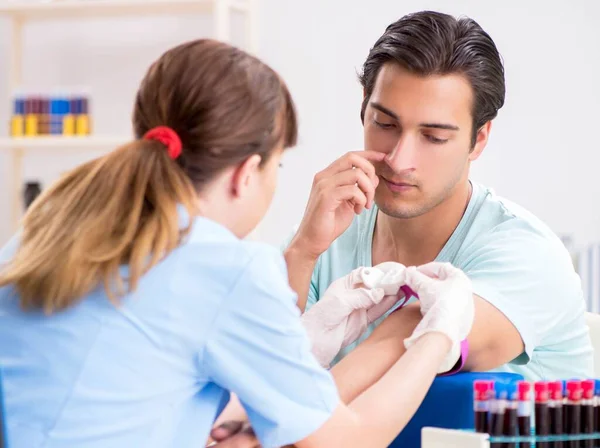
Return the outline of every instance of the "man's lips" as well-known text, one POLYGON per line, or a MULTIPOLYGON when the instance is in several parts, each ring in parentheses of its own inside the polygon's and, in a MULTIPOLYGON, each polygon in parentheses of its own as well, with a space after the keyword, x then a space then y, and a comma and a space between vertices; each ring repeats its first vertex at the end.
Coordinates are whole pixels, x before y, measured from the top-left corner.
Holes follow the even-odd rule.
POLYGON ((409 190, 413 188, 416 188, 416 185, 407 182, 399 181, 393 181, 386 178, 382 176, 379 177, 384 181, 384 182, 389 189, 393 191, 402 192, 409 190))

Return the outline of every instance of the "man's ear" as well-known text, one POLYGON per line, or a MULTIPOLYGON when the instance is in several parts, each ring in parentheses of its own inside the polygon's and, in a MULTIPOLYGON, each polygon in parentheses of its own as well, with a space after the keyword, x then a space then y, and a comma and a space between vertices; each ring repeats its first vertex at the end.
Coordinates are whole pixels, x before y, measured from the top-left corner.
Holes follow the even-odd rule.
POLYGON ((472 161, 476 160, 481 154, 487 144, 492 125, 491 121, 486 122, 477 132, 475 143, 469 155, 469 160, 472 161))
POLYGON ((236 197, 242 197, 251 183, 253 177, 260 168, 261 156, 257 154, 252 155, 238 165, 234 171, 231 180, 231 193, 236 197))

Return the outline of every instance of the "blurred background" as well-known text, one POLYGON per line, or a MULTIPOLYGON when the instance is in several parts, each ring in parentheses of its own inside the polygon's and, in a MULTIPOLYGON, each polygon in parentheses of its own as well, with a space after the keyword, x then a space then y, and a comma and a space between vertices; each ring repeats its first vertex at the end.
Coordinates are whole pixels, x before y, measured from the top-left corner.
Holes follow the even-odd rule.
MULTIPOLYGON (((275 200, 254 238, 278 245, 301 219, 314 174, 347 151, 362 148, 362 127, 358 116, 362 93, 356 76, 369 50, 386 26, 408 12, 429 9, 473 17, 492 37, 505 61, 507 88, 506 103, 494 123, 490 142, 482 157, 473 164, 472 178, 532 211, 564 239, 574 254, 585 253, 583 263, 600 263, 600 251, 593 250, 600 237, 600 6, 597 0, 509 0, 498 2, 475 0, 369 0, 257 0, 252 3, 253 30, 246 29, 246 15, 234 10, 227 25, 214 21, 214 10, 148 15, 147 7, 155 1, 135 2, 140 10, 128 9, 126 14, 105 15, 76 13, 77 18, 64 18, 49 8, 72 7, 75 2, 95 7, 103 0, 16 0, 0 2, 0 106, 0 208, 0 243, 4 243, 14 231, 13 209, 16 185, 20 185, 19 197, 26 202, 26 192, 35 193, 35 184, 45 189, 62 172, 109 149, 101 146, 130 138, 130 114, 136 89, 149 64, 168 48, 186 40, 217 35, 226 26, 231 42, 254 51, 277 70, 288 83, 297 104, 300 120, 300 144, 285 155, 275 200), (31 145, 11 138, 16 97, 26 100, 34 95, 86 100, 83 112, 89 120, 86 144, 52 142, 33 144, 32 150, 19 150, 17 163, 14 157, 15 147, 31 145), (39 17, 25 21, 27 8, 38 8, 39 17), (15 43, 19 49, 21 72, 15 75, 15 43)), ((132 1, 104 0, 115 5, 132 1)), ((173 0, 173 12, 182 1, 173 0)))

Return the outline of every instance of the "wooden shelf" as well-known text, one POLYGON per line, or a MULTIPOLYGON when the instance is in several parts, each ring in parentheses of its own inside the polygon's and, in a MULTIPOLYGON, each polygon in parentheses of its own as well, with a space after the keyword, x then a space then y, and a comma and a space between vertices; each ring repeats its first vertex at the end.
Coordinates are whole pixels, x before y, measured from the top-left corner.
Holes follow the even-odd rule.
MULTIPOLYGON (((173 15, 201 13, 212 13, 221 0, 53 0, 52 1, 26 2, 0 5, 0 14, 9 15, 15 18, 25 20, 52 20, 66 18, 93 18, 123 16, 173 15)), ((237 10, 247 11, 250 6, 248 1, 236 0, 227 2, 228 6, 237 10)))
MULTIPOLYGON (((14 92, 22 85, 23 75, 23 29, 31 22, 68 19, 81 20, 93 20, 98 18, 174 16, 187 16, 197 14, 210 15, 212 22, 212 37, 225 42, 232 42, 232 12, 239 12, 244 18, 243 40, 244 44, 240 46, 251 53, 256 53, 258 42, 256 22, 258 0, 23 0, 13 0, 9 2, 0 0, 0 17, 7 17, 10 21, 11 43, 7 60, 3 62, 8 70, 7 83, 9 92, 14 92)), ((0 138, 0 152, 6 152, 10 157, 12 166, 11 173, 12 216, 13 230, 16 230, 22 211, 21 191, 23 179, 23 166, 24 156, 32 152, 38 155, 70 153, 74 154, 88 150, 108 151, 132 140, 131 136, 118 135, 94 136, 80 137, 49 136, 26 138, 0 138)))
POLYGON ((95 136, 76 136, 72 137, 56 136, 23 137, 17 138, 0 138, 0 151, 5 150, 19 149, 26 150, 32 149, 35 150, 73 150, 108 149, 115 148, 132 140, 132 137, 124 136, 95 136))

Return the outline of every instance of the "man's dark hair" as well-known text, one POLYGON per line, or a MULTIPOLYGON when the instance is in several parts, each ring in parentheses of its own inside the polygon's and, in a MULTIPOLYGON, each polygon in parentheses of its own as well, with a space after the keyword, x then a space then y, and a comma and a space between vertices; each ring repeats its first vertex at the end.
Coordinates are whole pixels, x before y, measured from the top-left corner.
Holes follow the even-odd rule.
POLYGON ((478 130, 487 122, 496 117, 498 110, 504 105, 505 93, 504 69, 500 55, 491 37, 471 18, 456 18, 446 14, 430 11, 423 11, 404 16, 389 26, 370 51, 359 78, 365 93, 360 115, 363 122, 366 107, 370 99, 379 71, 384 64, 391 62, 397 63, 414 74, 423 76, 434 75, 461 74, 468 79, 472 87, 474 95, 472 114, 473 118, 472 145, 474 145, 478 130))

